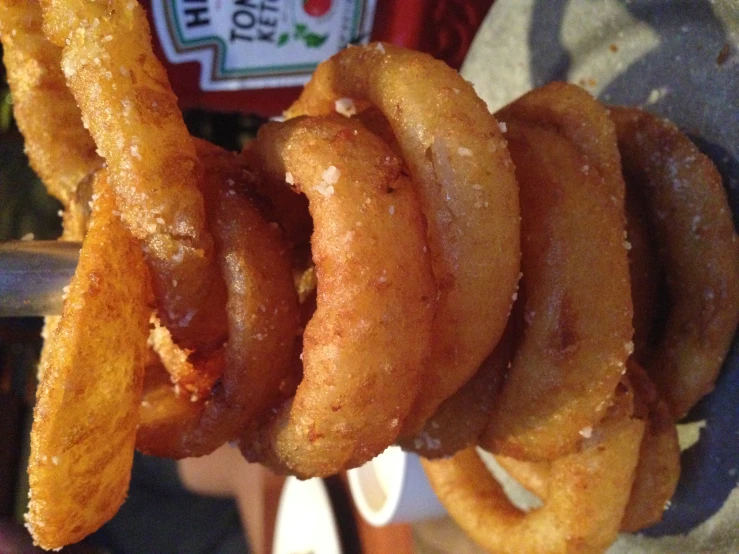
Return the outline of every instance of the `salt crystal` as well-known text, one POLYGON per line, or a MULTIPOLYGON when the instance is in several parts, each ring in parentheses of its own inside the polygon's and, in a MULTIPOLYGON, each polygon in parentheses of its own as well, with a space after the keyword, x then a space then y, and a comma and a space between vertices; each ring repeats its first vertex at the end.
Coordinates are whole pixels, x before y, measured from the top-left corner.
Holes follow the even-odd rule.
POLYGON ((323 196, 328 198, 332 196, 335 192, 335 188, 331 185, 327 185, 323 182, 313 188, 323 196))
POLYGON ((357 113, 356 106, 351 98, 341 98, 335 101, 335 111, 340 114, 346 117, 351 117, 357 113))
POLYGON ((331 197, 335 192, 333 185, 338 182, 340 175, 340 170, 331 164, 322 174, 322 181, 314 189, 325 197, 331 197))
POLYGON ((327 184, 332 185, 337 183, 339 179, 340 175, 340 170, 331 164, 323 173, 322 176, 322 180, 327 184))
POLYGON ((701 217, 697 215, 693 217, 692 222, 692 232, 695 233, 698 229, 699 225, 701 221, 701 217))

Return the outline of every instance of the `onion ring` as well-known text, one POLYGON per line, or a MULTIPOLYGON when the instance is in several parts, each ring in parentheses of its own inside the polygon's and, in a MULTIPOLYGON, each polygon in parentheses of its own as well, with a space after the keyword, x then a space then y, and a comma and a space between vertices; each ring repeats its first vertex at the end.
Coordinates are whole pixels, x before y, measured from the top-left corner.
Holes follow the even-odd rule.
POLYGON ((355 121, 334 117, 314 117, 267 124, 261 128, 250 152, 266 177, 274 180, 284 178, 307 196, 314 225, 312 241, 317 280, 317 308, 304 333, 303 357, 304 375, 293 400, 281 407, 271 423, 242 435, 241 449, 247 459, 304 477, 330 475, 347 468, 357 466, 374 457, 394 441, 416 396, 429 349, 431 322, 433 318, 435 290, 425 241, 423 220, 409 179, 402 174, 400 162, 386 144, 355 121))
POLYGON ((647 358, 654 344, 655 338, 659 333, 659 324, 664 316, 666 300, 664 293, 664 272, 658 259, 657 248, 652 236, 652 231, 641 195, 632 186, 626 190, 626 201, 625 205, 627 238, 629 246, 628 256, 632 299, 633 304, 634 350, 632 357, 641 363, 647 358))
POLYGON ((675 419, 683 416, 702 397, 711 391, 739 321, 739 245, 721 179, 714 165, 671 123, 636 109, 612 108, 611 114, 616 126, 627 186, 636 188, 644 194, 651 223, 654 228, 667 278, 670 305, 663 335, 646 362, 645 368, 667 402, 675 419))
POLYGON ((251 180, 239 157, 203 141, 197 141, 198 156, 206 169, 202 185, 212 232, 216 240, 217 252, 228 289, 229 338, 224 351, 225 370, 206 401, 176 395, 169 383, 147 390, 141 408, 141 423, 137 438, 137 448, 145 453, 174 458, 203 455, 211 452, 227 441, 236 438, 241 428, 262 416, 280 399, 280 387, 290 370, 295 350, 298 322, 297 295, 293 285, 290 253, 277 228, 266 220, 244 195, 243 183, 251 180))
POLYGON ((26 522, 36 543, 49 550, 76 542, 95 530, 112 517, 126 498, 133 458, 138 412, 142 388, 151 293, 148 272, 139 246, 116 216, 114 198, 107 185, 104 173, 99 173, 96 186, 97 194, 88 233, 83 244, 78 266, 65 300, 61 320, 49 339, 34 414, 29 465, 30 499, 26 522), (95 328, 94 339, 88 332, 95 328))
POLYGON ((415 434, 444 401, 469 380, 500 339, 511 307, 519 275, 519 212, 517 188, 512 165, 496 120, 468 83, 449 67, 425 54, 406 50, 384 43, 377 43, 366 46, 347 48, 319 66, 298 100, 287 112, 287 117, 335 113, 337 100, 348 96, 358 103, 369 102, 378 108, 389 122, 411 173, 428 226, 428 238, 434 272, 439 289, 439 303, 434 323, 432 353, 420 394, 402 432, 406 438, 415 434))
POLYGON ((71 93, 67 88, 61 68, 61 50, 47 41, 42 31, 42 14, 38 2, 25 0, 3 0, 0 4, 0 41, 3 47, 3 59, 7 72, 7 81, 12 94, 14 116, 25 141, 25 151, 33 168, 45 184, 49 193, 59 199, 65 207, 71 202, 78 183, 101 165, 93 139, 82 125, 80 111, 71 93))
POLYGON ((663 514, 669 501, 675 493, 680 474, 680 452, 677 431, 668 405, 659 395, 644 371, 632 358, 629 362, 629 379, 633 386, 637 397, 648 413, 648 421, 640 448, 639 460, 634 481, 620 530, 627 532, 635 532, 655 524, 662 520, 663 514))
POLYGON ((512 478, 520 485, 543 501, 547 499, 551 474, 552 462, 535 462, 520 460, 506 456, 500 455, 496 455, 495 460, 506 472, 512 478))
POLYGON ((623 515, 636 468, 644 422, 631 417, 625 396, 616 399, 617 405, 613 413, 606 417, 580 451, 552 462, 547 499, 542 507, 527 513, 521 512, 510 503, 503 489, 491 475, 473 447, 463 451, 450 458, 431 461, 422 459, 422 465, 435 492, 452 517, 469 536, 484 548, 497 553, 533 554, 591 552, 602 552, 615 540, 623 515))
POLYGON ((475 445, 480 435, 487 425, 506 370, 509 365, 512 354, 512 341, 511 332, 506 331, 497 346, 480 367, 473 377, 454 394, 443 402, 435 414, 425 422, 424 427, 413 437, 399 441, 399 445, 405 450, 412 451, 425 458, 432 459, 450 456, 459 451, 475 445))
MULTIPOLYGON (((639 458, 632 487, 620 528, 623 532, 635 532, 653 525, 661 520, 665 509, 676 489, 680 473, 680 452, 676 428, 667 405, 658 395, 655 388, 642 369, 632 358, 628 363, 629 382, 633 385, 639 410, 644 412, 643 417, 647 418, 647 423, 639 451, 639 458)), ((496 456, 496 460, 514 480, 545 502, 548 498, 552 467, 550 462, 526 462, 503 456, 496 456)))
POLYGON ((613 158, 618 159, 614 130, 606 112, 590 95, 573 85, 553 84, 529 93, 498 114, 507 125, 509 146, 520 187, 522 215, 523 285, 526 297, 524 310, 525 330, 489 424, 480 439, 480 445, 494 453, 532 461, 553 460, 575 450, 582 439, 580 431, 597 425, 625 369, 625 362, 633 347, 632 311, 627 254, 624 244, 623 181, 613 171, 613 158), (575 105, 586 117, 571 113, 575 105), (579 125, 570 122, 577 115, 579 125))
POLYGON ((61 65, 67 84, 80 108, 83 123, 92 136, 100 154, 106 162, 123 221, 137 239, 142 241, 151 273, 160 316, 179 346, 206 354, 221 345, 227 334, 225 307, 225 286, 213 257, 212 239, 206 228, 203 200, 197 185, 201 168, 163 67, 152 51, 149 29, 145 14, 138 2, 119 0, 103 2, 79 2, 72 0, 41 0, 44 18, 44 30, 48 39, 62 49, 61 65))

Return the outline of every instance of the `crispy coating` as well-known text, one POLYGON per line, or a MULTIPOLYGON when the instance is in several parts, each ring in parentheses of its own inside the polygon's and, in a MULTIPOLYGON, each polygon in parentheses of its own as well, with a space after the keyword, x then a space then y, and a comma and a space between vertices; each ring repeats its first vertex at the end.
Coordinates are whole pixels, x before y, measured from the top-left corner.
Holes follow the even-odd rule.
POLYGON ((176 458, 204 455, 238 436, 240 430, 262 416, 280 400, 281 385, 288 375, 294 355, 298 324, 298 300, 293 283, 290 253, 278 228, 266 220, 252 204, 243 188, 253 178, 245 170, 240 157, 202 141, 197 141, 198 155, 206 170, 202 185, 210 227, 216 242, 217 255, 228 289, 229 338, 222 355, 216 355, 214 361, 224 366, 222 376, 206 399, 195 397, 179 382, 183 394, 178 396, 170 383, 160 384, 146 392, 141 408, 141 423, 137 438, 137 448, 145 453, 176 458))
POLYGON ((660 396, 644 371, 634 360, 629 359, 629 379, 633 386, 638 399, 643 405, 648 417, 646 429, 640 446, 639 460, 629 499, 621 526, 621 530, 627 532, 635 532, 660 522, 668 502, 675 493, 680 475, 680 451, 677 432, 669 407, 660 396))
POLYGON ((604 414, 633 347, 632 310, 623 211, 623 181, 612 173, 611 157, 618 158, 613 127, 605 111, 587 93, 571 85, 554 85, 554 92, 561 91, 547 102, 572 96, 580 99, 563 104, 583 106, 583 113, 593 112, 592 118, 583 118, 578 130, 591 143, 611 152, 588 155, 590 147, 582 147, 553 114, 551 122, 519 118, 518 103, 538 105, 538 94, 550 97, 551 85, 525 95, 498 115, 507 124, 509 147, 520 186, 522 217, 523 286, 526 292, 524 319, 526 326, 504 386, 480 444, 493 452, 527 460, 553 460, 576 449, 582 438, 580 430, 594 427, 604 414))
MULTIPOLYGON (((621 532, 635 532, 660 522, 666 506, 676 489, 680 473, 680 452, 676 428, 667 405, 659 396, 654 386, 640 366, 630 357, 628 364, 628 377, 636 396, 638 417, 647 421, 639 450, 639 458, 629 498, 620 527, 621 532)), ((497 462, 521 485, 544 501, 549 498, 553 462, 526 462, 503 456, 496 456, 497 462)))
POLYGON ((168 329, 162 325, 156 315, 152 315, 152 327, 149 337, 149 346, 160 358, 165 369, 170 375, 171 382, 175 387, 179 394, 185 395, 193 402, 206 399, 210 396, 213 387, 223 374, 224 364, 224 347, 201 356, 194 352, 180 347, 175 343, 168 329))
POLYGON ((653 347, 659 324, 664 318, 665 299, 664 290, 664 270, 658 259, 658 252, 643 200, 638 190, 630 186, 627 190, 625 207, 631 292, 633 305, 634 349, 633 358, 644 363, 653 347))
POLYGON ((99 194, 95 202, 88 234, 84 241, 78 267, 65 300, 61 320, 50 337, 34 413, 29 470, 31 493, 26 521, 36 543, 48 549, 76 542, 95 530, 112 517, 125 499, 129 483, 143 379, 151 295, 148 272, 139 246, 116 216, 114 199, 101 172, 96 189, 99 194))
POLYGON ((637 188, 646 198, 648 216, 654 229, 660 256, 667 278, 669 306, 663 335, 645 363, 645 368, 667 402, 675 418, 680 418, 701 398, 711 391, 739 321, 739 245, 721 179, 714 165, 671 123, 636 109, 612 108, 611 114, 616 126, 627 186, 637 188))
MULTIPOLYGON (((93 193, 92 189, 96 174, 91 172, 77 184, 68 204, 63 211, 62 220, 62 234, 59 240, 68 241, 82 242, 86 233, 91 211, 91 198, 93 193)), ((40 383, 42 379, 44 367, 47 365, 45 361, 53 344, 48 339, 53 333, 61 318, 58 314, 44 317, 44 325, 41 335, 44 340, 37 369, 37 378, 40 383)))
POLYGON ((0 41, 3 47, 3 59, 7 72, 7 81, 12 93, 14 117, 25 140, 25 151, 33 168, 46 185, 48 191, 66 206, 70 203, 78 183, 101 164, 94 142, 82 124, 80 111, 71 93, 67 88, 61 68, 61 49, 47 41, 42 31, 42 18, 41 9, 37 1, 21 0, 1 0, 0 5, 0 41))
POLYGON ((416 433, 441 404, 471 378, 502 336, 517 284, 520 264, 519 235, 520 226, 517 187, 510 158, 498 124, 471 86, 452 69, 427 55, 386 44, 377 44, 348 48, 320 65, 298 101, 287 112, 287 116, 335 113, 335 101, 346 96, 357 102, 368 101, 381 111, 389 123, 414 182, 428 226, 428 240, 435 278, 439 287, 439 305, 434 322, 432 353, 422 389, 401 434, 409 437, 416 433))
POLYGON ((547 500, 551 475, 552 462, 536 462, 520 460, 506 456, 498 455, 495 458, 496 462, 515 480, 527 490, 535 495, 543 501, 547 500))
POLYGON ((96 1, 64 0, 42 0, 45 32, 50 41, 62 48, 61 66, 68 86, 81 109, 82 118, 107 166, 123 221, 134 236, 142 242, 151 273, 160 317, 180 347, 207 352, 220 346, 226 336, 225 287, 213 258, 212 239, 206 228, 204 206, 198 186, 201 168, 163 67, 152 51, 149 28, 144 11, 138 3, 126 0, 96 1))
POLYGON ((434 415, 426 421, 421 431, 411 438, 407 438, 398 442, 403 449, 414 452, 428 459, 433 459, 450 456, 477 443, 478 438, 488 423, 495 402, 506 370, 510 363, 512 352, 512 333, 507 330, 494 350, 482 364, 473 377, 454 394, 445 400, 434 415))
POLYGON ((304 376, 292 401, 282 406, 270 424, 245 434, 240 441, 245 457, 303 477, 329 475, 361 464, 383 451, 397 436, 415 398, 428 355, 435 291, 425 240, 423 220, 410 180, 400 172, 401 164, 385 143, 352 120, 334 117, 297 118, 263 126, 251 150, 268 178, 285 179, 307 196, 314 223, 312 246, 317 278, 317 308, 305 330, 302 355, 304 376))
MULTIPOLYGON (((613 414, 609 415, 593 432, 593 436, 583 445, 583 449, 552 462, 546 501, 542 507, 527 513, 520 511, 511 504, 500 484, 493 478, 473 448, 465 450, 448 459, 422 460, 423 467, 435 492, 452 517, 473 540, 491 552, 518 554, 563 554, 604 552, 616 538, 634 477, 644 425, 643 421, 633 418, 625 406, 617 406, 613 414)), ((617 399, 617 404, 624 404, 624 399, 617 399)))

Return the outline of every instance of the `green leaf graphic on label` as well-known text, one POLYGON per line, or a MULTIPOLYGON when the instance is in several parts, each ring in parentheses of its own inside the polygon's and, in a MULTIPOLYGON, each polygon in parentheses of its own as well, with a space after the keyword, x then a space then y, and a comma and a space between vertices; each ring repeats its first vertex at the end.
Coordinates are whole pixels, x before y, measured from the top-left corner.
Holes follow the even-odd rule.
POLYGON ((327 39, 329 35, 320 35, 313 33, 308 33, 304 38, 307 46, 311 48, 317 48, 321 46, 327 39))
MULTIPOLYGON (((320 35, 310 30, 306 24, 295 24, 293 35, 292 39, 299 40, 303 40, 308 48, 319 48, 325 43, 328 38, 329 34, 320 35)), ((282 46, 288 42, 290 38, 288 33, 282 33, 279 38, 277 45, 282 46)))

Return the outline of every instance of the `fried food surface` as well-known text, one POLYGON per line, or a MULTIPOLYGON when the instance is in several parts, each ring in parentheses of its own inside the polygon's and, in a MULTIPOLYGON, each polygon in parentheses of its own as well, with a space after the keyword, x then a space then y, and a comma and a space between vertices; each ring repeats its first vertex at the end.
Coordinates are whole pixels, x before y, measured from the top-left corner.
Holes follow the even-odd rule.
POLYGON ((480 435, 488 424, 507 368, 512 357, 512 332, 506 331, 495 349, 482 364, 476 373, 455 393, 444 401, 433 416, 425 422, 423 428, 413 437, 400 440, 398 444, 406 450, 412 451, 428 459, 435 459, 450 456, 460 451, 477 444, 480 435))
POLYGON ((26 521, 35 541, 48 550, 78 541, 111 518, 126 498, 132 463, 143 379, 151 295, 148 273, 140 247, 116 216, 114 199, 105 179, 105 173, 100 173, 96 187, 97 193, 88 233, 84 241, 78 268, 65 300, 61 320, 49 338, 34 415, 29 466, 29 478, 32 494, 26 521))
MULTIPOLYGON (((620 532, 635 532, 661 522, 666 505, 672 497, 676 489, 680 473, 680 454, 676 427, 671 417, 668 406, 659 396, 655 388, 641 367, 631 358, 628 363, 628 373, 629 381, 633 387, 637 406, 635 410, 639 418, 647 421, 641 444, 633 484, 620 526, 620 532)), ((549 498, 552 469, 552 462, 526 462, 503 456, 496 456, 496 460, 514 480, 544 501, 549 498)))
POLYGON ((729 208, 716 170, 674 126, 637 110, 605 108, 579 88, 558 82, 528 93, 494 117, 458 73, 422 54, 379 43, 346 49, 321 65, 283 123, 268 123, 241 155, 190 138, 162 66, 153 55, 146 16, 138 3, 125 0, 0 0, 0 29, 17 116, 32 162, 52 193, 64 202, 64 239, 84 241, 80 263, 60 318, 48 320, 32 439, 28 525, 37 543, 49 549, 77 541, 110 519, 125 498, 134 449, 175 458, 208 454, 226 441, 237 440, 245 458, 300 477, 325 476, 359 466, 395 442, 432 459, 423 462, 432 484, 456 521, 482 546, 496 552, 603 552, 621 529, 638 530, 659 521, 680 475, 675 420, 712 388, 739 319, 739 253, 729 208), (544 500, 543 507, 525 514, 512 506, 473 448, 476 444, 493 452, 514 477, 544 500))
POLYGON ((95 144, 87 131, 82 125, 79 108, 67 87, 60 65, 61 59, 61 50, 47 41, 42 31, 42 14, 38 2, 26 0, 1 0, 0 5, 0 39, 3 49, 3 60, 7 73, 7 80, 12 93, 14 117, 25 140, 25 151, 33 168, 44 182, 49 192, 67 206, 72 199, 78 183, 101 164, 95 144))
POLYGON ((660 259, 665 268, 669 295, 669 307, 663 334, 644 363, 648 373, 669 405, 674 418, 682 417, 698 400, 711 391, 739 320, 739 245, 721 179, 714 165, 671 123, 636 109, 613 107, 610 114, 616 125, 627 186, 636 188, 646 199, 647 211, 654 228, 660 259))
POLYGON ((508 146, 516 166, 522 210, 522 266, 525 295, 524 320, 526 325, 500 396, 495 405, 489 424, 480 438, 480 444, 493 452, 531 461, 553 460, 575 450, 582 439, 581 430, 597 426, 625 369, 625 361, 633 349, 632 308, 624 223, 624 184, 610 160, 618 158, 614 129, 604 108, 583 91, 571 85, 554 84, 532 91, 498 114, 507 126, 508 146), (580 128, 588 129, 582 145, 556 126, 575 117, 571 105, 589 106, 580 128), (543 99, 566 115, 544 113, 546 120, 528 116, 527 110, 537 108, 543 99))
POLYGON ((628 364, 630 381, 633 385, 638 399, 647 415, 647 424, 640 448, 639 459, 629 499, 621 525, 621 530, 627 532, 635 532, 660 522, 667 505, 676 490, 680 474, 680 451, 676 427, 667 404, 659 395, 656 389, 642 368, 632 359, 628 364))
POLYGON ((244 187, 252 179, 239 156, 198 140, 198 154, 206 170, 202 185, 211 229, 216 241, 217 255, 228 290, 229 340, 216 362, 223 364, 223 373, 206 398, 199 398, 183 388, 179 395, 170 383, 160 383, 145 392, 136 447, 145 453, 176 458, 204 455, 211 452, 227 441, 236 439, 241 430, 261 417, 281 399, 281 386, 290 371, 298 331, 298 301, 293 282, 289 251, 278 228, 266 220, 252 204, 244 187))
POLYGON ((317 280, 317 308, 306 328, 303 341, 303 378, 292 401, 282 406, 270 424, 245 434, 241 440, 242 453, 249 459, 304 477, 329 475, 364 463, 379 453, 395 440, 417 393, 427 359, 436 292, 426 247, 423 218, 409 179, 401 171, 401 164, 386 144, 357 123, 338 117, 314 117, 267 124, 261 129, 251 151, 267 178, 284 179, 307 196, 314 223, 312 250, 317 280))
POLYGON ((213 241, 207 230, 203 201, 198 184, 202 169, 163 67, 152 51, 149 28, 144 11, 137 2, 118 0, 107 2, 85 2, 65 0, 42 0, 45 32, 50 41, 62 49, 61 65, 67 84, 80 108, 82 120, 106 163, 123 221, 135 237, 143 242, 144 250, 151 272, 160 317, 179 346, 207 353, 221 346, 226 337, 225 288, 213 256, 213 241))
POLYGON ((639 454, 639 444, 644 431, 644 422, 632 416, 628 401, 622 398, 579 451, 565 456, 552 463, 548 483, 548 497, 541 508, 525 513, 511 505, 502 487, 490 474, 474 448, 465 449, 451 458, 422 462, 429 481, 453 519, 479 544, 491 552, 516 554, 579 553, 601 553, 615 540, 629 495, 639 454))
POLYGON ((631 293, 633 305, 634 349, 633 358, 640 363, 644 363, 654 344, 664 317, 664 313, 667 302, 665 291, 665 270, 658 257, 658 250, 652 226, 641 193, 633 187, 627 187, 625 208, 631 293))
POLYGON ((438 309, 434 321, 432 352, 422 387, 410 416, 404 423, 403 437, 412 437, 445 400, 454 393, 473 375, 501 337, 511 307, 519 276, 519 212, 517 188, 512 165, 498 124, 469 84, 446 65, 424 54, 378 43, 359 48, 348 48, 320 65, 298 101, 287 112, 288 116, 335 113, 337 100, 347 96, 359 104, 370 102, 387 119, 415 185, 428 228, 428 241, 434 273, 439 289, 438 309))

